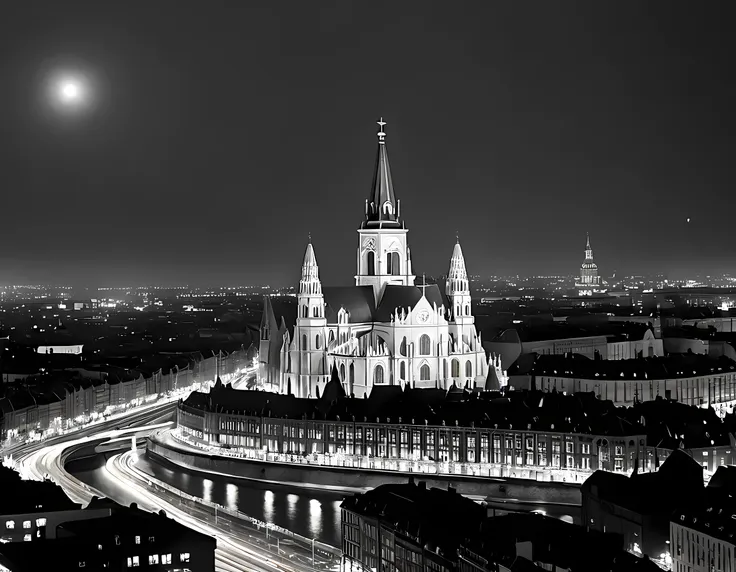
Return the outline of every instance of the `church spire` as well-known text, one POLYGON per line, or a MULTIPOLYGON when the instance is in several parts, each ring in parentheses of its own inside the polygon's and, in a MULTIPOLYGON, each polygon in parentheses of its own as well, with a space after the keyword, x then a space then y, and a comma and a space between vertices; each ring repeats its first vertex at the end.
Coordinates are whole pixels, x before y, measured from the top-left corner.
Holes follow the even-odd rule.
POLYGON ((394 193, 390 167, 385 140, 386 134, 383 129, 386 124, 382 118, 377 122, 379 126, 378 139, 378 148, 371 190, 366 206, 366 223, 376 223, 380 226, 398 226, 399 216, 399 206, 394 193))
POLYGON ((302 266, 300 285, 300 294, 321 294, 321 284, 319 278, 319 274, 318 267, 313 247, 311 241, 311 235, 306 249, 302 266))
POLYGON ((592 248, 590 244, 590 240, 589 233, 586 233, 586 243, 585 256, 585 260, 589 260, 592 261, 593 259, 593 252, 592 248))
POLYGON ((469 293, 469 285, 465 262, 461 246, 459 242, 459 237, 455 237, 457 241, 454 247, 446 282, 446 294, 449 298, 457 294, 464 294, 469 293))

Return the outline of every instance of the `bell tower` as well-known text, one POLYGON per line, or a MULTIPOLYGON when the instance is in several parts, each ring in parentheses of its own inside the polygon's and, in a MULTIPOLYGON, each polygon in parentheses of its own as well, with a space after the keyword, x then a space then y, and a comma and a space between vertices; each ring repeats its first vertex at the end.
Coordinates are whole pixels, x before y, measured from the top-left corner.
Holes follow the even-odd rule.
POLYGON ((365 219, 358 230, 358 237, 356 286, 373 286, 376 305, 379 303, 386 284, 414 285, 415 276, 412 274, 410 250, 407 242, 407 231, 401 218, 400 203, 395 197, 385 139, 386 135, 383 129, 386 124, 381 117, 379 124, 377 155, 370 195, 365 204, 365 219))

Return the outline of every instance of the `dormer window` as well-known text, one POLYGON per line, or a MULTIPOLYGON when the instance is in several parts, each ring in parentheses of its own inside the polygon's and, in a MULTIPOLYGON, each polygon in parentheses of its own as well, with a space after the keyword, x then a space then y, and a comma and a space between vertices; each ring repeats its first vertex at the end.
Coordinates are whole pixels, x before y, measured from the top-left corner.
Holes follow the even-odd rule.
POLYGON ((393 206, 390 201, 386 201, 383 205, 383 213, 387 215, 392 215, 393 213, 393 206))

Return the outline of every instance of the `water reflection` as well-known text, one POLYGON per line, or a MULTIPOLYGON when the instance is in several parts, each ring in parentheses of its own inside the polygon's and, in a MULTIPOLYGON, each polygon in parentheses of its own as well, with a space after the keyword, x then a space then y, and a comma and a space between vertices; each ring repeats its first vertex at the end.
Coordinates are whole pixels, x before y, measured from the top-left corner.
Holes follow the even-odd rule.
POLYGON ((226 493, 227 507, 233 510, 237 510, 238 504, 238 490, 237 486, 232 483, 228 483, 226 487, 226 493))
POLYGON ((204 476, 194 472, 155 463, 142 456, 137 465, 141 470, 189 494, 203 498, 209 497, 212 502, 234 508, 254 518, 272 523, 290 530, 305 537, 316 539, 334 546, 340 546, 340 515, 339 506, 344 495, 340 493, 323 489, 306 489, 262 483, 257 481, 233 480, 213 475, 204 476))
POLYGON ((316 537, 322 529, 322 506, 319 500, 312 498, 309 503, 309 524, 310 534, 312 537, 316 537))
POLYGON ((267 522, 273 522, 274 504, 275 495, 271 490, 267 490, 264 494, 263 515, 263 519, 267 522))
POLYGON ((210 480, 205 478, 203 481, 203 489, 202 498, 208 502, 212 502, 212 494, 213 482, 210 480))

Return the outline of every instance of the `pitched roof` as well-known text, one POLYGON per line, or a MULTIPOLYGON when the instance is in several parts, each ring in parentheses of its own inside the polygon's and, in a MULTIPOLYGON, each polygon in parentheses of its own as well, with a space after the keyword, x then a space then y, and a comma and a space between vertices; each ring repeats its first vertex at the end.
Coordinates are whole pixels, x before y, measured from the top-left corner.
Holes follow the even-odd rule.
POLYGON ((449 308, 437 284, 429 284, 425 286, 406 286, 402 285, 388 284, 385 288, 384 292, 378 307, 375 313, 375 322, 390 322, 392 316, 397 308, 413 308, 421 299, 423 295, 431 305, 442 306, 449 308))
POLYGON ((337 314, 342 307, 349 313, 349 323, 365 323, 374 321, 375 305, 373 290, 372 286, 349 286, 347 287, 323 287, 323 294, 325 302, 325 316, 328 323, 333 323, 337 322, 337 314))
POLYGON ((380 133, 373 178, 366 214, 366 220, 363 224, 364 227, 400 227, 397 205, 393 187, 392 178, 386 145, 380 133), (389 209, 383 208, 386 203, 390 205, 389 209))

